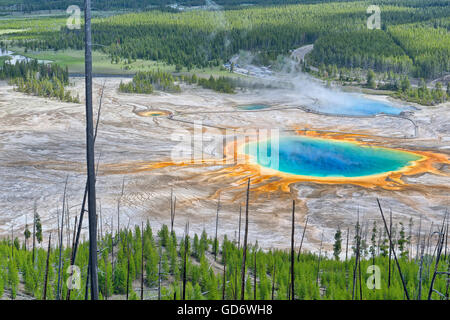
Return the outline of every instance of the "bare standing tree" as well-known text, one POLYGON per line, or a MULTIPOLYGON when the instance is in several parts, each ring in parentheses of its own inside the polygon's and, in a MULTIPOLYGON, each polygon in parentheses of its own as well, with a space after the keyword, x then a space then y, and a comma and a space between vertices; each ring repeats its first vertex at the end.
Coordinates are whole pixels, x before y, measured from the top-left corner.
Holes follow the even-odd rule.
POLYGON ((273 268, 272 281, 271 296, 271 300, 274 300, 275 286, 275 271, 276 273, 275 264, 275 258, 273 261, 273 268))
POLYGON ((63 233, 64 227, 65 203, 67 189, 68 179, 68 175, 66 178, 63 197, 63 209, 61 217, 61 227, 59 243, 59 252, 58 273, 57 290, 56 299, 60 301, 61 287, 61 279, 62 259, 63 238, 64 231, 63 233))
POLYGON ((98 280, 97 257, 97 224, 96 201, 95 178, 95 161, 94 138, 93 120, 92 99, 92 45, 91 22, 91 0, 85 0, 85 66, 86 100, 86 138, 87 160, 88 192, 89 233, 89 243, 91 294, 91 300, 98 300, 98 280))
POLYGON ((356 242, 355 246, 356 250, 355 255, 355 264, 353 270, 353 279, 352 296, 352 300, 355 300, 356 295, 357 279, 357 269, 359 260, 360 250, 360 235, 361 233, 360 228, 359 211, 358 209, 357 218, 357 223, 355 227, 355 236, 356 242))
POLYGON ((123 177, 121 192, 121 194, 117 202, 117 223, 118 221, 117 229, 117 233, 118 241, 120 241, 120 208, 121 200, 124 194, 124 187, 125 177, 123 177))
MULTIPOLYGON (((89 183, 88 178, 86 181, 84 193, 79 217, 79 223, 77 228, 77 232, 74 243, 74 248, 71 260, 71 264, 73 265, 75 261, 81 233, 82 229, 84 214, 86 211, 86 205, 89 183)), ((94 138, 94 145, 97 137, 101 113, 102 103, 105 85, 104 82, 101 91, 99 106, 97 114, 97 117, 94 138)), ((100 154, 97 165, 97 171, 98 173, 98 168, 100 161, 100 154)))
POLYGON ((129 300, 130 279, 130 245, 128 239, 128 227, 126 230, 126 237, 127 255, 127 277, 126 284, 127 282, 126 295, 126 300, 129 300))
POLYGON ((238 236, 238 250, 240 249, 240 245, 241 231, 241 217, 242 211, 242 207, 240 204, 239 209, 239 219, 238 236))
POLYGON ((447 275, 447 277, 449 276, 446 272, 442 272, 438 271, 438 269, 442 253, 442 251, 444 247, 445 241, 444 241, 446 237, 445 225, 447 217, 447 213, 446 211, 442 225, 439 231, 437 231, 439 237, 436 252, 436 258, 434 268, 434 272, 431 281, 428 296, 428 300, 431 300, 432 294, 434 292, 445 298, 445 295, 434 288, 434 284, 437 276, 439 274, 447 275))
POLYGON ((226 284, 226 256, 225 245, 224 243, 223 256, 223 269, 222 292, 222 300, 225 300, 226 284))
POLYGON ((424 239, 420 247, 420 255, 419 274, 419 278, 417 300, 421 300, 422 289, 422 285, 423 265, 424 254, 425 246, 425 241, 424 239))
POLYGON ((346 247, 346 252, 345 261, 349 260, 348 259, 348 253, 349 237, 349 232, 350 234, 349 230, 351 229, 347 228, 346 247))
POLYGON ((248 179, 247 191, 246 196, 246 211, 245 213, 246 215, 244 236, 243 253, 242 271, 241 276, 241 300, 245 300, 245 286, 246 264, 247 247, 248 233, 248 221, 249 203, 250 181, 250 179, 248 179))
POLYGON ((294 246, 295 226, 295 200, 293 200, 292 215, 292 220, 291 241, 291 250, 290 259, 291 267, 290 265, 291 279, 291 300, 295 300, 295 263, 294 254, 295 256, 294 250, 294 246))
POLYGON ((319 252, 318 261, 317 270, 316 285, 319 286, 320 274, 320 265, 321 261, 322 253, 323 240, 324 234, 322 233, 320 245, 319 252))
POLYGON ((112 273, 114 273, 114 237, 113 233, 114 228, 113 223, 113 215, 111 215, 111 224, 110 228, 111 236, 111 259, 112 273))
POLYGON ((188 257, 189 239, 189 221, 188 221, 185 228, 184 254, 183 267, 183 279, 182 296, 182 300, 185 300, 186 298, 186 292, 187 272, 187 261, 188 257))
POLYGON ((257 245, 254 249, 254 269, 253 273, 254 275, 253 280, 253 284, 254 300, 257 300, 257 245))
POLYGON ((173 189, 171 189, 170 205, 170 209, 171 217, 170 215, 171 221, 171 228, 170 232, 173 233, 174 223, 175 218, 176 214, 176 195, 174 198, 173 193, 173 189))
POLYGON ((304 239, 308 223, 309 216, 307 216, 306 219, 305 226, 304 226, 301 240, 297 256, 297 260, 299 263, 300 259, 300 256, 301 252, 304 239))
POLYGON ((141 226, 141 300, 144 300, 144 262, 145 264, 144 257, 144 247, 145 243, 144 232, 144 225, 142 221, 141 226))
POLYGON ((158 271, 158 300, 161 300, 161 256, 162 254, 160 249, 159 254, 158 271))
POLYGON ((34 267, 35 257, 35 250, 36 232, 36 227, 37 209, 37 205, 35 200, 34 204, 34 208, 33 214, 34 212, 33 219, 33 237, 32 246, 33 244, 32 253, 32 261, 34 267))
POLYGON ((416 253, 416 261, 418 260, 419 256, 419 249, 421 237, 422 221, 422 214, 420 217, 419 224, 419 228, 417 237, 418 239, 417 238, 416 253))
POLYGON ((447 273, 448 277, 447 279, 446 286, 445 299, 448 300, 449 300, 449 296, 450 278, 450 256, 447 255, 447 246, 449 226, 448 221, 447 223, 446 233, 445 240, 445 250, 444 257, 446 257, 448 266, 447 269, 447 273))
POLYGON ((410 300, 409 295, 404 278, 401 269, 400 265, 398 261, 396 253, 394 247, 393 249, 393 244, 392 240, 391 233, 388 229, 388 228, 384 215, 379 199, 377 197, 377 201, 380 212, 382 217, 386 232, 388 236, 390 248, 392 248, 392 251, 401 279, 405 295, 406 295, 407 300, 410 300))
MULTIPOLYGON (((73 258, 73 254, 75 243, 75 237, 77 222, 77 217, 75 217, 74 225, 73 236, 72 250, 71 255, 73 258)), ((72 289, 68 288, 67 293, 66 300, 70 300, 71 290, 72 289)), ((73 275, 73 269, 70 274, 71 278, 73 275)), ((73 265, 73 262, 70 264, 73 265)))
POLYGON ((216 217, 215 231, 214 246, 214 258, 216 262, 217 260, 218 242, 218 237, 217 239, 218 233, 218 223, 219 219, 220 203, 220 195, 219 197, 217 206, 216 217))
MULTIPOLYGON (((389 261, 388 281, 388 288, 390 288, 391 280, 391 263, 392 251, 392 247, 390 244, 389 249, 389 261)), ((392 234, 392 210, 390 210, 390 219, 389 230, 389 234, 392 234)))
POLYGON ((46 263, 45 276, 44 281, 43 296, 43 300, 46 300, 47 292, 48 275, 49 267, 49 263, 51 247, 51 234, 50 232, 49 238, 48 249, 46 263))

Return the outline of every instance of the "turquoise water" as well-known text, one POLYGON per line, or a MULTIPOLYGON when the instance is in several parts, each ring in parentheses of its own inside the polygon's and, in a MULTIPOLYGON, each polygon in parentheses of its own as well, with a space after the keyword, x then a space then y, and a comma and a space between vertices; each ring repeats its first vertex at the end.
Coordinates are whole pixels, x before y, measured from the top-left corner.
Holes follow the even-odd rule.
POLYGON ((351 94, 346 94, 345 98, 339 99, 335 99, 332 101, 322 101, 316 106, 312 106, 311 108, 317 111, 330 114, 334 114, 356 116, 370 116, 380 114, 382 113, 390 115, 398 115, 406 109, 404 108, 400 108, 392 105, 388 102, 385 102, 373 100, 351 94))
POLYGON ((300 137, 281 137, 279 141, 279 153, 278 161, 276 161, 276 148, 271 146, 271 141, 261 142, 252 142, 244 146, 244 152, 252 157, 255 162, 264 167, 291 174, 315 177, 357 177, 374 175, 392 171, 397 171, 409 165, 414 161, 419 160, 421 157, 411 153, 384 148, 377 147, 363 146, 348 142, 335 141, 324 139, 298 136, 300 137), (264 154, 268 155, 266 158, 264 154))
MULTIPOLYGON (((344 115, 349 116, 370 116, 380 114, 382 113, 390 115, 398 115, 408 108, 402 108, 391 105, 389 102, 385 102, 368 99, 357 95, 345 93, 342 93, 333 99, 327 100, 328 99, 319 100, 318 104, 309 106, 312 110, 328 114, 344 115)), ((271 107, 270 105, 260 104, 252 104, 246 105, 237 106, 237 109, 247 111, 251 111, 267 109, 271 107)))
POLYGON ((246 105, 238 106, 237 108, 241 110, 251 111, 252 110, 260 110, 270 108, 270 106, 269 105, 257 104, 254 104, 250 105, 246 105))

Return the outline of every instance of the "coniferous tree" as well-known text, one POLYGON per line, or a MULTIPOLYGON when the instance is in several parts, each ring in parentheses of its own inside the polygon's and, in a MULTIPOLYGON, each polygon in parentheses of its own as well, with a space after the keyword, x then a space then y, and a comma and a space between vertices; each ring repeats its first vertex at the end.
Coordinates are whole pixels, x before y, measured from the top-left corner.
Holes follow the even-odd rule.
POLYGON ((367 86, 370 88, 375 89, 376 87, 375 76, 375 72, 374 74, 373 70, 369 70, 367 74, 367 86))
POLYGON ((405 258, 408 256, 407 243, 406 235, 404 226, 402 222, 400 222, 400 226, 399 237, 397 241, 398 247, 400 252, 400 256, 401 258, 405 258))
POLYGON ((40 217, 38 213, 36 213, 36 238, 39 244, 40 243, 41 243, 43 239, 42 229, 42 225, 40 219, 40 217))
POLYGON ((25 251, 27 247, 26 243, 27 245, 28 240, 31 236, 31 233, 28 227, 28 224, 26 224, 25 227, 24 236, 25 240, 24 245, 25 243, 25 251))
POLYGON ((12 256, 9 260, 8 265, 8 284, 11 291, 11 295, 12 299, 15 299, 17 295, 18 291, 19 279, 19 275, 18 271, 17 266, 12 256))
POLYGON ((336 260, 339 260, 339 256, 341 252, 342 246, 342 233, 340 229, 340 227, 338 227, 338 229, 335 234, 334 238, 335 240, 333 248, 333 254, 336 260))

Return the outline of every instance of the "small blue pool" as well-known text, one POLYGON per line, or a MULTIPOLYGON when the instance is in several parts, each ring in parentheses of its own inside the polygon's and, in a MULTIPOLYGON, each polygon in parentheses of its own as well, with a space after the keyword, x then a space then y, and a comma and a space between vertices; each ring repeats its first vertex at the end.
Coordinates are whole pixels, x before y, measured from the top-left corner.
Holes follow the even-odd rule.
POLYGON ((266 109, 271 107, 269 105, 259 104, 252 104, 250 105, 242 105, 237 107, 237 109, 241 110, 250 111, 257 110, 261 110, 266 109))

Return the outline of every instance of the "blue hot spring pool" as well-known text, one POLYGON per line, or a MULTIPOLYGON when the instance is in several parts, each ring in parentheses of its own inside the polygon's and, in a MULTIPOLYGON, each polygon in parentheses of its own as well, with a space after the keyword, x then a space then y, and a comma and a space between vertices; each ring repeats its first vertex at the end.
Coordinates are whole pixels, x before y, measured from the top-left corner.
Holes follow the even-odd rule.
POLYGON ((270 108, 270 106, 269 105, 259 104, 253 104, 249 105, 245 105, 239 106, 237 108, 240 110, 251 111, 256 110, 260 110, 270 108))
POLYGON ((395 106, 388 102, 373 100, 356 95, 343 93, 342 97, 329 101, 325 100, 323 101, 319 101, 318 105, 310 106, 313 110, 329 114, 334 114, 354 116, 370 116, 380 114, 382 113, 390 115, 398 115, 402 112, 411 108, 403 108, 395 106))
POLYGON ((273 159, 277 149, 271 146, 271 140, 256 142, 251 142, 243 146, 244 153, 252 157, 252 161, 264 167, 291 174, 305 176, 327 178, 340 178, 344 177, 351 178, 375 175, 393 171, 397 171, 422 158, 418 155, 408 152, 386 148, 360 145, 349 142, 299 136, 293 137, 280 137, 279 142, 278 162, 273 159))

